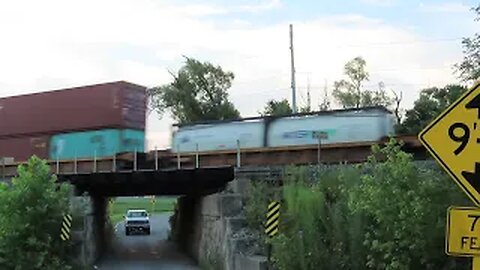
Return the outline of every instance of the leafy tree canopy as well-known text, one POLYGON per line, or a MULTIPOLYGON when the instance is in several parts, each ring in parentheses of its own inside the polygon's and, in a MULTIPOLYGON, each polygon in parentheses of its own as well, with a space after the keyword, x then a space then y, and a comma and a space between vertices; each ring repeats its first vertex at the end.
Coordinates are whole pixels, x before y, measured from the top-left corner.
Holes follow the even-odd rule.
POLYGON ((443 88, 439 88, 435 87, 422 90, 418 99, 414 103, 414 107, 411 109, 406 111, 405 119, 397 128, 397 132, 401 134, 417 134, 436 117, 457 99, 468 89, 460 85, 448 85, 443 88))
POLYGON ((283 99, 279 101, 273 100, 268 101, 263 110, 264 111, 259 113, 263 116, 270 116, 287 115, 292 113, 292 109, 287 99, 283 99))
POLYGON ((339 81, 334 82, 333 96, 340 104, 344 108, 357 108, 369 106, 375 106, 379 105, 389 107, 394 101, 387 95, 385 90, 381 87, 377 90, 365 90, 362 85, 364 82, 369 80, 369 74, 366 69, 366 61, 361 57, 356 57, 345 64, 344 73, 347 77, 347 79, 343 79, 339 81))
MULTIPOLYGON (((480 33, 476 33, 473 37, 469 38, 464 38, 462 42, 464 56, 463 61, 455 66, 460 77, 465 81, 474 81, 480 79, 480 33)), ((476 21, 480 21, 480 3, 479 6, 473 9, 477 16, 476 21)))
POLYGON ((225 71, 219 66, 215 66, 208 62, 203 62, 190 58, 186 57, 186 62, 176 75, 172 73, 173 78, 173 82, 165 85, 152 88, 148 90, 152 107, 159 113, 162 114, 167 110, 171 112, 174 118, 181 123, 192 122, 206 120, 219 120, 239 118, 241 114, 228 99, 228 95, 227 91, 231 86, 235 75, 231 72, 225 71))
POLYGON ((49 167, 46 163, 36 157, 32 157, 27 164, 18 167, 18 177, 13 179, 11 187, 4 183, 0 184, 0 269, 56 269, 60 270, 69 269, 67 262, 67 246, 60 238, 60 232, 63 216, 69 209, 69 187, 65 184, 60 185, 56 182, 56 178, 50 174, 49 167))

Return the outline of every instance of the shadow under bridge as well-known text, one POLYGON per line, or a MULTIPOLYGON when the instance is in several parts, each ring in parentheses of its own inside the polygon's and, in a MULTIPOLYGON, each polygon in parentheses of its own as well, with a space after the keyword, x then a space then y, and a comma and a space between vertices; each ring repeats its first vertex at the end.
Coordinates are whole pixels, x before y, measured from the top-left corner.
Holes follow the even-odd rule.
POLYGON ((75 192, 77 196, 87 193, 93 196, 109 197, 130 196, 157 195, 206 195, 219 192, 226 188, 227 183, 234 179, 234 168, 231 166, 223 167, 207 167, 187 169, 157 170, 133 171, 106 172, 71 174, 62 174, 58 175, 59 181, 71 183, 75 188, 75 192))

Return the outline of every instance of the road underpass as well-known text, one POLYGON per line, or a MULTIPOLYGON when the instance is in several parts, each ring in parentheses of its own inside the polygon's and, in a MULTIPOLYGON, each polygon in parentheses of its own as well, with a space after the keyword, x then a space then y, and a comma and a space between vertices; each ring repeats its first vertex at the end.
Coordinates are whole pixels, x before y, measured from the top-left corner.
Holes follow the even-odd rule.
MULTIPOLYGON (((86 261, 103 264, 112 265, 111 261, 125 259, 124 254, 130 254, 129 264, 136 263, 135 256, 137 256, 137 263, 155 266, 159 269, 160 263, 165 263, 166 255, 162 253, 168 250, 172 256, 184 256, 180 251, 172 252, 178 247, 173 243, 165 241, 165 231, 169 228, 168 217, 164 215, 152 215, 153 224, 152 235, 145 237, 139 236, 125 239, 122 224, 110 224, 107 215, 109 198, 116 197, 149 196, 158 196, 173 195, 191 198, 199 198, 222 191, 230 181, 234 180, 234 167, 219 167, 173 170, 155 170, 87 173, 75 174, 62 174, 57 176, 60 182, 68 182, 74 186, 74 195, 80 197, 87 197, 91 205, 91 214, 90 223, 87 224, 88 230, 93 236, 87 245, 94 245, 95 252, 86 252, 90 257, 86 261), (132 248, 136 252, 131 252, 132 248)), ((187 224, 178 224, 178 226, 189 231, 199 230, 197 228, 188 228, 197 224, 186 222, 192 219, 183 219, 187 224)), ((149 268, 120 268, 124 269, 151 269, 149 268)), ((183 263, 189 259, 183 259, 183 263)), ((191 200, 195 202, 199 200, 191 200)))

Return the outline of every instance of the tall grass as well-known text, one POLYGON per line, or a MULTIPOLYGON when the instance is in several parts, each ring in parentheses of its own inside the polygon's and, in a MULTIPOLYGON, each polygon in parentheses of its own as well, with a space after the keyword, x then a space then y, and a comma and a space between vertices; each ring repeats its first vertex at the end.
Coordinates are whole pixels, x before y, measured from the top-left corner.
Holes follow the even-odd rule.
POLYGON ((449 177, 435 164, 417 163, 413 161, 411 156, 401 151, 399 145, 392 141, 383 148, 374 147, 367 163, 356 166, 342 165, 332 167, 320 166, 288 167, 282 190, 277 190, 266 183, 256 183, 251 193, 251 197, 247 203, 247 217, 251 226, 262 232, 267 202, 276 196, 281 198, 281 209, 279 234, 272 239, 264 239, 273 246, 272 258, 276 269, 284 270, 331 269, 359 270, 374 269, 400 270, 413 269, 440 269, 445 270, 469 268, 469 260, 448 257, 444 252, 445 220, 447 207, 451 205, 470 205, 465 197, 449 177))
MULTIPOLYGON (((272 241, 274 248, 273 256, 276 266, 280 269, 357 269, 356 260, 363 260, 363 249, 358 247, 361 243, 363 224, 361 215, 351 215, 348 210, 346 189, 356 183, 344 183, 344 178, 350 180, 350 177, 338 177, 338 171, 334 170, 304 167, 302 168, 290 168, 283 191, 283 202, 282 206, 280 236, 272 241), (319 180, 311 179, 312 175, 316 176, 319 180), (351 257, 357 258, 352 262, 351 257), (317 170, 313 175, 312 170, 317 170)), ((342 176, 358 172, 344 168, 342 176)))

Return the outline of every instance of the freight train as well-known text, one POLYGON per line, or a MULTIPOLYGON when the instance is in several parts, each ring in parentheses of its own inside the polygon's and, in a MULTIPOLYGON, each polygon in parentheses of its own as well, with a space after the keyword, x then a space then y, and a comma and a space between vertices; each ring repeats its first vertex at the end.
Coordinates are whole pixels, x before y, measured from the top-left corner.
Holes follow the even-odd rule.
MULTIPOLYGON (((0 157, 13 157, 15 161, 25 161, 32 155, 51 160, 60 159, 87 158, 112 156, 124 152, 145 152, 145 128, 147 105, 146 87, 122 81, 114 82, 12 97, 0 98, 0 157)), ((318 144, 316 134, 323 133, 322 144, 370 141, 377 141, 394 133, 395 118, 392 113, 383 107, 365 107, 367 108, 337 110, 270 117, 255 117, 232 120, 200 122, 173 126, 176 130, 172 133, 171 152, 176 153, 216 151, 268 147, 282 147, 318 144)))
POLYGON ((117 153, 138 151, 143 153, 145 142, 145 127, 147 99, 145 87, 122 81, 113 82, 51 91, 10 97, 0 98, 0 157, 12 157, 16 161, 25 161, 32 155, 51 160, 60 159, 86 158, 111 156, 117 153))
POLYGON ((183 125, 176 125, 177 129, 172 136, 172 152, 182 153, 227 150, 235 150, 238 146, 242 149, 268 147, 281 147, 318 144, 318 134, 324 136, 319 143, 325 144, 372 141, 377 141, 394 134, 394 127, 397 119, 386 108, 379 106, 356 109, 348 109, 296 114, 276 117, 256 117, 225 121, 213 121, 183 125))

